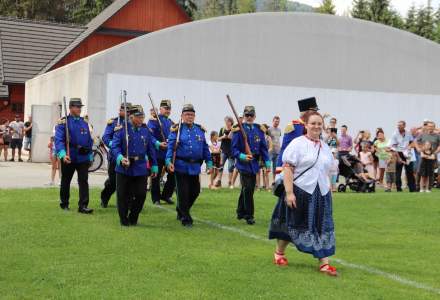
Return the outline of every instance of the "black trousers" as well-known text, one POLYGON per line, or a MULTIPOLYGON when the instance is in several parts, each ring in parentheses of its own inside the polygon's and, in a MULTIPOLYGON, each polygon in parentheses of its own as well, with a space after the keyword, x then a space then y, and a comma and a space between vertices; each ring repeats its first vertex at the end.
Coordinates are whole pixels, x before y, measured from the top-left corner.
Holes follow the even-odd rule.
POLYGON ((105 182, 104 184, 104 188, 101 193, 101 200, 104 204, 108 204, 109 201, 111 197, 116 190, 116 171, 115 173, 116 161, 112 160, 108 162, 108 177, 105 182))
POLYGON ((61 177, 60 200, 60 206, 63 208, 69 206, 70 192, 70 187, 71 181, 75 171, 77 172, 78 181, 79 189, 79 196, 78 207, 87 207, 89 202, 89 193, 88 174, 89 162, 79 163, 73 163, 67 164, 61 161, 61 177))
POLYGON ((121 224, 125 225, 132 224, 132 225, 137 224, 138 219, 139 215, 143 208, 144 203, 146 198, 147 182, 147 176, 128 176, 120 173, 116 173, 116 184, 117 202, 117 206, 121 224))
POLYGON ((158 160, 158 165, 159 173, 157 177, 153 178, 152 179, 151 185, 151 190, 152 202, 154 203, 159 201, 162 199, 166 199, 171 198, 174 192, 175 184, 175 180, 174 175, 167 172, 167 180, 163 189, 162 193, 161 194, 160 187, 161 172, 165 164, 165 160, 158 160))
MULTIPOLYGON (((405 168, 405 170, 408 186, 410 192, 415 192, 416 190, 416 184, 414 174, 414 163, 410 162, 407 166, 406 164, 398 163, 396 165, 396 187, 397 191, 402 190, 402 184, 401 177, 403 168, 405 168)), ((405 162, 405 158, 403 154, 404 153, 398 152, 398 154, 401 158, 405 162)))
POLYGON ((190 214, 190 210, 194 203, 200 193, 200 182, 199 175, 190 175, 182 173, 175 172, 176 187, 177 199, 177 205, 176 209, 177 213, 177 217, 180 219, 183 224, 189 223, 192 224, 193 220, 190 214))
POLYGON ((240 178, 242 187, 241 188, 241 192, 238 200, 237 211, 237 217, 247 219, 245 220, 254 218, 254 199, 253 197, 255 189, 256 181, 256 175, 254 174, 240 172, 240 178))

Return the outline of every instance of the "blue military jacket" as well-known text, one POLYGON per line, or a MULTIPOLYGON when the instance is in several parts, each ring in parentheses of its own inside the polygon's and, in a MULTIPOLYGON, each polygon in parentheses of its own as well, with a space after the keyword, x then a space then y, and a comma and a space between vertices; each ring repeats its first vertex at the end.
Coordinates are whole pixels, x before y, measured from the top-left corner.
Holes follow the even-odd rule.
POLYGON ((282 165, 282 156, 284 151, 289 144, 292 140, 303 135, 304 135, 304 129, 305 131, 304 122, 300 119, 291 122, 285 129, 282 144, 278 158, 276 168, 277 166, 277 171, 281 171, 282 165))
MULTIPOLYGON (((122 127, 124 120, 124 118, 120 117, 114 117, 116 118, 112 118, 108 121, 103 134, 102 139, 107 148, 111 150, 111 147, 114 134, 116 127, 118 127, 118 122, 120 127, 121 125, 122 127)), ((108 158, 109 161, 114 161, 116 158, 112 155, 112 151, 109 151, 108 158)))
POLYGON ((245 145, 242 133, 239 129, 238 126, 234 126, 233 131, 234 133, 232 139, 232 154, 236 161, 235 167, 241 172, 252 174, 257 174, 260 168, 259 163, 259 158, 263 159, 267 168, 270 168, 271 163, 268 152, 268 147, 265 138, 265 133, 260 125, 256 124, 248 124, 244 123, 243 126, 245 132, 247 136, 247 140, 251 151, 254 157, 251 161, 244 161, 245 153, 245 145))
MULTIPOLYGON (((176 172, 192 175, 196 175, 200 174, 203 161, 207 164, 208 168, 212 168, 212 161, 209 149, 205 137, 205 131, 202 126, 194 123, 191 127, 182 122, 176 154, 176 159, 174 165, 176 172)), ((173 150, 177 139, 178 123, 171 128, 171 132, 168 138, 168 146, 166 156, 166 163, 167 167, 171 163, 173 156, 173 150)))
MULTIPOLYGON (((74 117, 70 115, 67 118, 68 129, 70 140, 69 146, 71 163, 81 163, 91 161, 93 160, 93 154, 92 150, 93 144, 93 140, 90 133, 89 124, 81 117, 74 117)), ((67 155, 66 142, 66 118, 64 117, 58 121, 58 123, 55 129, 55 149, 57 154, 60 159, 62 159, 67 155)))
POLYGON ((112 154, 116 159, 116 165, 115 172, 129 176, 145 176, 149 175, 149 170, 147 166, 147 160, 152 165, 151 170, 154 174, 158 172, 156 153, 152 141, 151 134, 145 123, 140 127, 133 126, 131 122, 128 122, 128 142, 130 166, 127 168, 121 165, 121 161, 126 155, 126 147, 125 128, 121 127, 117 128, 114 134, 111 147, 112 154))
MULTIPOLYGON (((159 122, 156 118, 152 118, 148 121, 147 125, 150 130, 152 134, 153 139, 153 143, 155 146, 157 159, 164 160, 165 158, 167 149, 160 149, 159 144, 164 141, 162 136, 160 127, 159 122)), ((171 126, 174 124, 172 120, 162 115, 159 115, 160 120, 162 125, 163 133, 165 137, 165 142, 167 142, 168 137, 170 133, 171 126)))

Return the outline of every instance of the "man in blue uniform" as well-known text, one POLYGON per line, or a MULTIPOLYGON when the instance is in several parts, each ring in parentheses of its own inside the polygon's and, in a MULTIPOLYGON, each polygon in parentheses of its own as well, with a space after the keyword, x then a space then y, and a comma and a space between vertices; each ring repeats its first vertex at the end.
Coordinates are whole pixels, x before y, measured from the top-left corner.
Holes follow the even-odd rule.
POLYGON ((256 116, 254 106, 246 106, 244 110, 244 119, 243 128, 246 134, 248 143, 251 153, 246 153, 245 148, 245 140, 237 124, 233 129, 232 146, 232 154, 236 161, 235 167, 239 170, 242 187, 238 201, 237 212, 237 216, 238 220, 245 219, 247 224, 251 225, 255 224, 254 215, 254 201, 253 196, 256 183, 256 174, 260 171, 259 160, 261 157, 265 163, 266 171, 269 172, 271 165, 271 160, 269 156, 267 144, 265 138, 265 127, 254 123, 256 116))
POLYGON ((142 210, 146 197, 147 185, 147 181, 150 171, 147 167, 149 161, 151 168, 152 177, 157 176, 158 170, 155 150, 150 132, 144 121, 145 114, 141 105, 133 105, 130 111, 130 120, 127 125, 128 143, 128 156, 127 153, 127 146, 126 131, 124 126, 119 126, 114 135, 112 143, 112 154, 116 159, 116 183, 117 203, 121 226, 133 226, 137 225, 139 215, 142 210))
POLYGON ((61 162, 61 177, 60 200, 60 208, 64 210, 69 210, 70 185, 74 172, 77 172, 79 192, 78 212, 88 214, 93 213, 92 209, 88 208, 89 198, 88 169, 93 157, 92 149, 93 143, 88 123, 80 116, 82 105, 81 99, 77 98, 72 98, 69 102, 69 115, 60 119, 55 130, 55 150, 61 162), (67 148, 66 126, 67 125, 69 140, 69 144, 67 148))
MULTIPOLYGON (((125 116, 124 104, 121 104, 118 117, 112 118, 108 121, 102 139, 107 148, 110 149, 108 156, 108 177, 104 184, 104 188, 101 193, 101 207, 106 208, 111 197, 116 190, 116 175, 115 171, 116 163, 116 158, 112 154, 111 148, 114 132, 118 130, 123 125, 125 116)), ((130 109, 132 103, 127 103, 127 113, 130 109)))
POLYGON ((152 179, 151 194, 153 204, 159 205, 161 200, 162 200, 169 204, 174 204, 171 198, 174 191, 175 183, 173 174, 167 172, 167 179, 161 195, 160 186, 161 174, 162 170, 165 165, 165 158, 167 147, 168 137, 170 133, 170 128, 175 123, 169 118, 171 111, 171 100, 162 100, 160 105, 158 118, 157 116, 152 116, 147 124, 152 134, 153 140, 156 150, 156 154, 158 162, 159 176, 152 179), (160 124, 158 119, 160 119, 160 124))
POLYGON ((192 227, 193 220, 190 214, 190 210, 198 196, 200 192, 200 182, 199 175, 201 171, 201 166, 204 160, 209 171, 212 167, 212 161, 209 149, 205 139, 205 129, 200 125, 194 123, 195 113, 194 107, 190 104, 185 104, 182 110, 182 122, 180 130, 178 124, 172 126, 168 140, 168 144, 165 161, 168 171, 175 174, 177 198, 177 219, 181 221, 182 225, 186 227, 192 227))
POLYGON ((305 127, 304 126, 304 122, 302 119, 303 115, 309 110, 317 111, 319 110, 316 102, 316 97, 310 97, 302 100, 298 100, 298 105, 300 113, 300 118, 292 121, 286 126, 284 133, 282 144, 278 158, 277 162, 276 171, 279 174, 282 170, 282 156, 285 149, 289 144, 292 140, 303 135, 305 127))

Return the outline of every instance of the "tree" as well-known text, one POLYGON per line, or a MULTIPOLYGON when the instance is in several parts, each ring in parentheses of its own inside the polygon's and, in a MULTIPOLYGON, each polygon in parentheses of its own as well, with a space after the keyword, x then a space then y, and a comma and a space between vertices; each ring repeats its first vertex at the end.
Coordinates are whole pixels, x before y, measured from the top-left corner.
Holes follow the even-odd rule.
POLYGON ((190 18, 194 18, 194 17, 197 12, 198 8, 194 0, 177 0, 176 1, 185 11, 190 18))
POLYGON ((101 12, 114 1, 110 0, 80 0, 75 2, 74 8, 70 13, 70 20, 75 23, 82 24, 86 24, 101 12))
POLYGON ((435 19, 435 23, 434 40, 439 43, 440 43, 440 4, 437 11, 436 10, 435 19))
POLYGON ((369 8, 369 2, 366 0, 354 0, 352 5, 351 16, 354 18, 368 20, 370 19, 369 8))
POLYGON ((42 0, 0 0, 0 15, 7 16, 37 20, 42 20, 58 22, 69 22, 67 15, 66 17, 66 12, 65 1, 58 1, 42 0))
POLYGON ((369 5, 369 12, 370 18, 369 20, 380 23, 389 25, 390 21, 390 5, 389 0, 371 0, 370 4, 369 5))
POLYGON ((264 9, 266 11, 276 12, 279 11, 287 11, 287 0, 268 0, 270 1, 266 1, 264 9))
POLYGON ((219 0, 207 0, 203 8, 202 14, 202 18, 210 18, 220 16, 225 14, 225 11, 223 1, 219 0))
POLYGON ((410 32, 415 33, 417 32, 417 24, 416 22, 417 12, 416 8, 414 4, 412 4, 407 13, 407 16, 405 22, 405 29, 410 32))
POLYGON ((255 0, 237 0, 237 5, 238 13, 252 13, 256 11, 256 4, 255 0))
POLYGON ((238 13, 237 0, 225 0, 224 3, 224 10, 226 15, 231 15, 236 14, 238 13))
POLYGON ((434 14, 433 9, 431 4, 431 0, 428 0, 427 6, 423 7, 423 6, 418 10, 416 20, 416 29, 417 27, 416 33, 421 36, 430 39, 434 39, 435 23, 434 14))
POLYGON ((336 13, 335 8, 335 4, 334 6, 333 0, 323 0, 321 5, 318 7, 316 11, 319 13, 330 14, 335 15, 336 13))
POLYGON ((396 10, 392 9, 389 11, 388 24, 388 25, 400 29, 405 29, 405 21, 402 17, 396 10))

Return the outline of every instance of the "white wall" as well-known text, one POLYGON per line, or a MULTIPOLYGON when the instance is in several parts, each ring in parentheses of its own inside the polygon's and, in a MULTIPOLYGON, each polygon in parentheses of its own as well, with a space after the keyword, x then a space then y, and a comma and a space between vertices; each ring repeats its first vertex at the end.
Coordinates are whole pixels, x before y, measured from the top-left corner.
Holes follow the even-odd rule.
MULTIPOLYGON (((186 101, 195 105, 197 122, 205 126, 209 130, 219 130, 223 123, 224 115, 232 115, 225 96, 228 92, 231 96, 238 113, 242 113, 244 105, 255 105, 257 114, 257 122, 270 124, 273 116, 278 114, 281 118, 281 123, 283 128, 288 121, 298 117, 297 100, 305 97, 316 96, 322 113, 327 112, 338 118, 339 125, 346 124, 353 135, 360 129, 367 129, 373 132, 376 127, 383 127, 389 137, 394 131, 397 120, 407 120, 408 126, 420 125, 424 118, 429 118, 440 123, 440 95, 423 95, 342 90, 265 85, 241 84, 234 83, 190 80, 116 74, 107 74, 107 91, 106 114, 107 118, 114 116, 118 106, 120 90, 127 89, 127 101, 142 105, 147 113, 150 108, 150 104, 147 98, 147 92, 151 93, 157 106, 162 98, 172 99, 173 108, 172 119, 177 120, 185 95, 186 101)), ((102 125, 95 124, 95 128, 102 125)))

